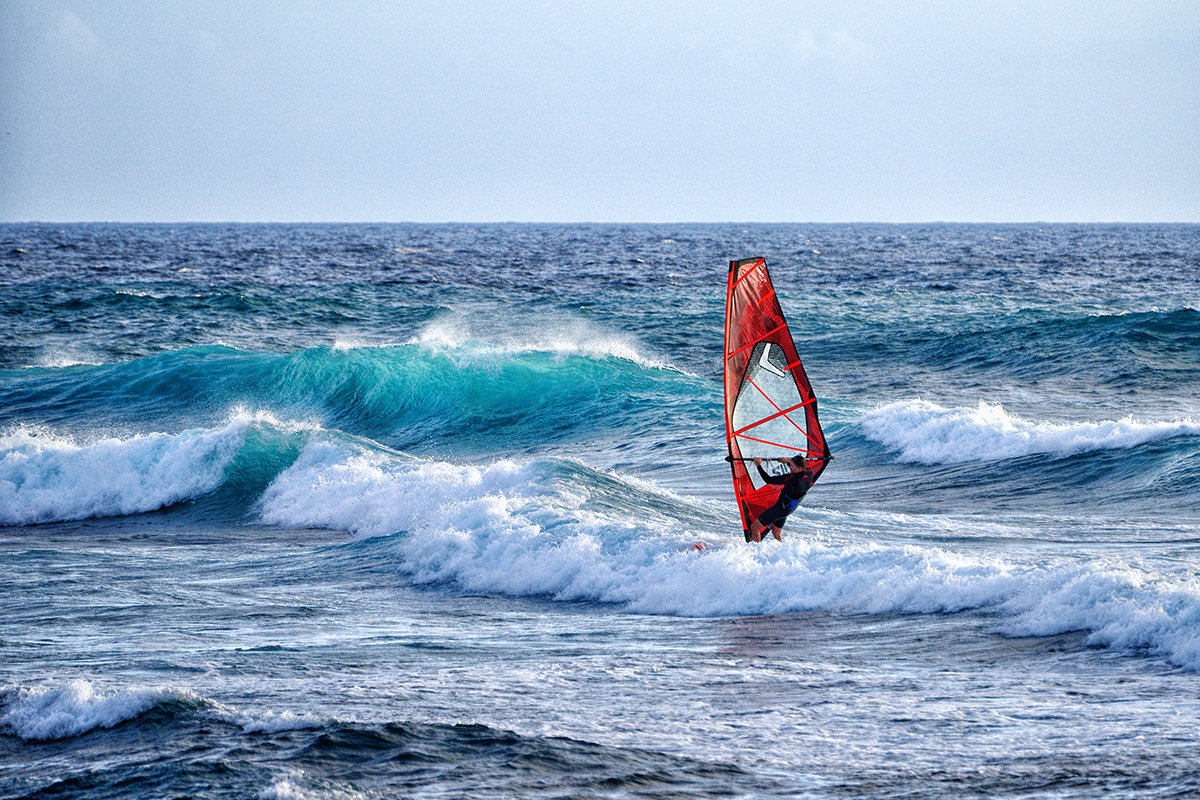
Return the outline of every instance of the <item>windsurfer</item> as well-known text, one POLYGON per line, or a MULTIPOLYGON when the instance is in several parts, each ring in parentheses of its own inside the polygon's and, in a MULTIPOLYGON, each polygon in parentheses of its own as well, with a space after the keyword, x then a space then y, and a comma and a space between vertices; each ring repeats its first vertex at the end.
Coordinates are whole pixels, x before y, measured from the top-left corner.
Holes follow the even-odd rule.
POLYGON ((755 457, 753 461, 762 479, 768 484, 779 485, 783 487, 776 503, 751 521, 750 536, 752 541, 761 542, 763 531, 769 526, 774 537, 777 541, 782 541, 782 528, 788 516, 798 505, 814 482, 813 472, 807 468, 803 455, 790 458, 778 458, 774 461, 788 465, 789 473, 777 476, 771 475, 762 468, 762 457, 755 457))

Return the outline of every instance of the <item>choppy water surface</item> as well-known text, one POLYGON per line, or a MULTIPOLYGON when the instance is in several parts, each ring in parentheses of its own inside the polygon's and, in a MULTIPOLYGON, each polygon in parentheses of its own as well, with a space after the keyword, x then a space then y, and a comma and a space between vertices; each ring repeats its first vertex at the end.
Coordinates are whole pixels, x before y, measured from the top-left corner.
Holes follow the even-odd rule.
POLYGON ((443 225, 256 226, 2 225, 0 245, 0 797, 717 797, 1183 796, 1196 791, 1200 667, 1200 226, 625 226, 443 225), (765 255, 815 389, 835 460, 789 524, 783 544, 743 545, 722 452, 720 357, 726 262, 765 255))

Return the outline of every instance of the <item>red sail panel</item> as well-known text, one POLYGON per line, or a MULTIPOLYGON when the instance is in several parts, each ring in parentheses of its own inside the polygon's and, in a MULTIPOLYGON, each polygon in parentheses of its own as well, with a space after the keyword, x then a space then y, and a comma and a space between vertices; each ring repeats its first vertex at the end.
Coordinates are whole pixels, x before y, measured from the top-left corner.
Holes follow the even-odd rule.
POLYGON ((805 455, 807 466, 819 477, 831 455, 818 420, 817 402, 774 291, 764 259, 754 258, 731 262, 728 277, 724 346, 724 395, 726 434, 735 492, 744 529, 748 532, 751 520, 776 502, 782 487, 763 483, 752 463, 740 460, 760 456, 765 459, 805 455))

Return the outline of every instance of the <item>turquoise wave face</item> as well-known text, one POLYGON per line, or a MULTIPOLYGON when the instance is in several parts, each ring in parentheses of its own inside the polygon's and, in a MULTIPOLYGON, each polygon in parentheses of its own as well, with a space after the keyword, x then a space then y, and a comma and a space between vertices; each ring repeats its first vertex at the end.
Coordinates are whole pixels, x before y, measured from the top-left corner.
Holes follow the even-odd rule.
POLYGON ((484 452, 501 447, 535 448, 540 444, 641 430, 658 424, 664 415, 694 418, 713 411, 709 383, 672 369, 603 353, 528 351, 468 343, 454 348, 413 344, 384 347, 312 348, 289 354, 241 351, 226 347, 189 348, 117 364, 19 370, 0 374, 0 402, 10 413, 69 428, 85 419, 87 427, 128 427, 150 418, 170 427, 223 418, 236 407, 263 410, 372 438, 390 447, 484 452))

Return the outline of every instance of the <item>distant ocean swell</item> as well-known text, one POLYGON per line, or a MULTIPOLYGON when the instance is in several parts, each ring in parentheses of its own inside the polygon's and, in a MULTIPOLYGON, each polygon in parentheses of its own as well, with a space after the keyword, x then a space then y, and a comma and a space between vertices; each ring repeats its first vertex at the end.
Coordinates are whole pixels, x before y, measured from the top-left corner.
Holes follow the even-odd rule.
POLYGON ((304 798, 351 798, 420 793, 436 780, 441 791, 481 796, 477 775, 488 775, 489 787, 482 796, 520 796, 538 791, 546 782, 587 795, 631 791, 666 796, 713 792, 732 781, 776 789, 769 779, 755 778, 732 764, 700 762, 643 749, 610 747, 567 738, 526 736, 482 725, 402 722, 364 723, 288 713, 242 711, 185 690, 162 687, 99 687, 88 681, 77 680, 40 686, 0 688, 0 749, 7 749, 6 737, 15 737, 24 757, 40 762, 38 768, 7 770, 5 788, 23 794, 104 794, 117 790, 142 796, 204 795, 217 797, 304 798), (69 739, 70 759, 59 760, 60 742, 69 739))
POLYGON ((1105 382, 1122 379, 1132 369, 1169 373, 1178 366, 1187 366, 1189 374, 1195 370, 1189 359, 1179 358, 1200 346, 1200 311, 1194 308, 1158 309, 1118 314, 1067 313, 1038 309, 1023 310, 1001 316, 994 314, 962 320, 938 319, 933 327, 913 325, 894 339, 895 350, 937 368, 997 371, 1008 371, 1016 375, 1035 374, 1041 377, 1078 372, 1081 368, 1105 382))
MULTIPOLYGON (((436 304, 397 308, 381 329, 382 320, 346 315, 353 309, 339 296, 309 298, 283 286, 280 300, 261 287, 253 288, 254 297, 229 307, 230 297, 243 297, 229 287, 134 285, 96 297, 78 298, 75 291, 46 291, 38 301, 0 301, 0 312, 31 320, 58 320, 60 326, 79 326, 76 316, 104 318, 108 313, 128 313, 155 332, 175 320, 203 317, 205 327, 175 341, 176 351, 148 357, 141 373, 126 364, 114 372, 96 371, 97 389, 119 388, 125 380, 140 381, 144 393, 159 375, 188 378, 187 366, 206 356, 215 367, 228 350, 248 352, 274 343, 270 329, 301 322, 334 331, 357 327, 371 333, 361 341, 402 348, 374 366, 384 374, 405 368, 406 345, 421 345, 434 352, 478 359, 507 352, 618 358, 645 366, 704 365, 717 373, 720 332, 720 304, 672 315, 668 333, 635 320, 620 320, 628 334, 599 314, 597 319, 540 309, 517 312, 475 302, 458 311, 436 304), (672 359, 650 351, 637 337, 662 342, 672 359), (107 308, 115 301, 139 303, 136 308, 107 308)), ((858 364, 877 368, 881 358, 970 380, 999 374, 1044 379, 1085 373, 1093 384, 1120 386, 1136 377, 1163 385, 1200 379, 1192 355, 1200 345, 1200 308, 1153 308, 1120 313, 1092 313, 1085 307, 991 308, 960 298, 949 304, 931 304, 926 297, 895 297, 889 307, 859 296, 840 297, 837 293, 814 292, 793 298, 792 321, 810 332, 804 354, 846 369, 858 364)), ((38 348, 17 341, 0 345, 0 369, 81 365, 103 366, 137 359, 115 345, 80 335, 65 341, 46 336, 38 348)), ((243 379, 258 379, 252 359, 242 361, 243 379)), ((329 336, 351 346, 333 349, 352 350, 356 339, 336 332, 329 336)), ((339 363, 310 365, 310 369, 333 371, 339 363)), ((262 369, 277 368, 278 360, 263 358, 262 369)))

